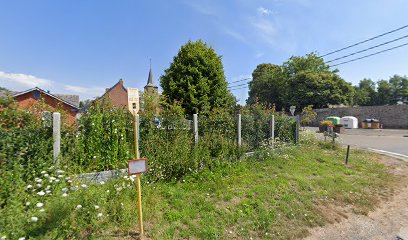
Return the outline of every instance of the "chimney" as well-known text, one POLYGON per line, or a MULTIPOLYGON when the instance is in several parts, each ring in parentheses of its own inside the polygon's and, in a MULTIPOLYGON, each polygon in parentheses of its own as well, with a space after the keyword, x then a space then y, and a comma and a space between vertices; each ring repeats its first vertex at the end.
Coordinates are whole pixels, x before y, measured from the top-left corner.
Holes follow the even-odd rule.
POLYGON ((123 85, 124 82, 122 78, 121 80, 120 78, 119 83, 122 87, 124 84, 123 85))

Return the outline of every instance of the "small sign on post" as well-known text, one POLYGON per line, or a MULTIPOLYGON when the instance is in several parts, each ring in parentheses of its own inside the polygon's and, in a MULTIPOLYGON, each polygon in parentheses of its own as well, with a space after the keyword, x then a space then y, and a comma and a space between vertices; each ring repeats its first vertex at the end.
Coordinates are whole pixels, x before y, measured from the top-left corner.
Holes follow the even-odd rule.
POLYGON ((135 88, 129 88, 127 89, 128 95, 128 108, 130 112, 134 115, 138 113, 139 109, 139 89, 135 88))
POLYGON ((129 160, 128 161, 128 174, 131 175, 141 174, 142 173, 147 172, 147 159, 145 158, 139 158, 141 159, 129 160))
POLYGON ((142 210, 141 195, 141 191, 140 174, 147 171, 147 159, 143 158, 140 158, 138 142, 138 134, 139 130, 138 129, 139 115, 137 114, 139 110, 139 90, 136 88, 127 88, 128 96, 128 108, 130 112, 134 115, 134 134, 135 156, 136 160, 128 160, 128 171, 129 175, 136 175, 136 183, 138 195, 138 209, 139 217, 140 239, 143 235, 143 219, 142 210))

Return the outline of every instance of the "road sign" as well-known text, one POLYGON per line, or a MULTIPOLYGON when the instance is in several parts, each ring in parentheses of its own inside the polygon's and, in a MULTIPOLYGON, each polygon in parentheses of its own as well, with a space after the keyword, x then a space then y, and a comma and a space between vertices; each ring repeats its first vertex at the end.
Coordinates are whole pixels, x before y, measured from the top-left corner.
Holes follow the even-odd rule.
POLYGON ((145 158, 140 158, 142 159, 129 160, 128 163, 128 174, 130 175, 134 175, 142 173, 147 172, 147 159, 145 158))
POLYGON ((128 95, 128 108, 131 113, 134 114, 134 115, 138 113, 139 109, 139 89, 135 88, 129 88, 127 89, 128 95))

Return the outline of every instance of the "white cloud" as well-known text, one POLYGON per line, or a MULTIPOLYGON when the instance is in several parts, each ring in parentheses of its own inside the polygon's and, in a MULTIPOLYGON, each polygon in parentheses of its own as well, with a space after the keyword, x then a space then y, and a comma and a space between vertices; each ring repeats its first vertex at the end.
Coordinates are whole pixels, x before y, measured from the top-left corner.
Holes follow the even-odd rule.
POLYGON ((272 14, 273 12, 269 9, 263 7, 259 7, 257 10, 260 15, 262 15, 266 16, 272 14))
POLYGON ((64 89, 69 92, 83 95, 92 96, 102 95, 105 91, 105 89, 100 87, 86 87, 70 85, 64 85, 64 89))
POLYGON ((225 28, 224 32, 228 35, 246 44, 251 45, 251 43, 242 35, 241 34, 230 29, 225 28))
POLYGON ((204 3, 200 1, 193 1, 189 0, 189 1, 184 2, 188 5, 193 9, 198 12, 205 15, 214 16, 216 15, 216 10, 211 6, 209 2, 205 3, 204 3))
POLYGON ((255 56, 257 57, 255 58, 259 58, 263 56, 264 56, 265 53, 263 52, 257 52, 255 56))
POLYGON ((10 86, 14 86, 14 88, 27 88, 40 87, 40 88, 53 86, 54 82, 53 81, 41 78, 32 75, 17 73, 9 73, 1 71, 0 72, 0 83, 10 86))
POLYGON ((275 27, 273 23, 271 21, 264 19, 258 19, 260 20, 253 21, 253 25, 260 34, 268 38, 272 37, 277 32, 275 27))
POLYGON ((272 47, 275 47, 276 45, 277 30, 273 23, 269 20, 265 19, 259 19, 259 18, 252 21, 252 24, 254 28, 256 33, 259 37, 262 40, 272 47))

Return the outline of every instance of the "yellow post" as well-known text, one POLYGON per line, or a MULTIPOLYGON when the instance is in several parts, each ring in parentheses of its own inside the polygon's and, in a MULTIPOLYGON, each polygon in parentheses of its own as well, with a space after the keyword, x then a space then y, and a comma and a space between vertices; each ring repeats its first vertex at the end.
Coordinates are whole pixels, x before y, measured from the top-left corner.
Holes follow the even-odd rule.
POLYGON ((140 178, 140 174, 137 174, 137 183, 138 199, 138 203, 139 219, 140 237, 141 238, 142 238, 143 232, 143 224, 142 211, 141 194, 141 189, 140 178))
MULTIPOLYGON (((137 183, 138 201, 138 208, 139 220, 140 238, 142 238, 143 232, 143 223, 142 210, 141 195, 141 191, 140 174, 137 174, 137 180, 136 185, 137 183)), ((135 155, 136 159, 139 159, 140 158, 138 142, 138 129, 139 115, 135 113, 134 126, 134 139, 135 151, 135 155)))

